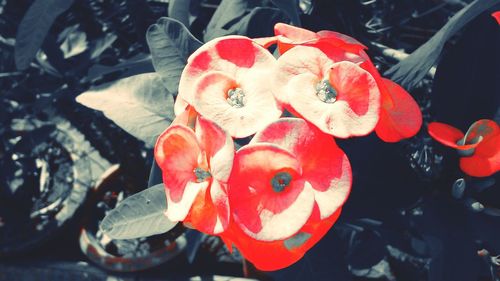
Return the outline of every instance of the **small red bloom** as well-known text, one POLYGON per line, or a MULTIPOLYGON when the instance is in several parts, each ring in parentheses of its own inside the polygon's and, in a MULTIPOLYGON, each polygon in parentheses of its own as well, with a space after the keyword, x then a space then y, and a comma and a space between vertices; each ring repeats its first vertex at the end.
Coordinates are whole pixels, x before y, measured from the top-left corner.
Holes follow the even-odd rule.
POLYGON ((431 137, 446 146, 454 148, 458 150, 461 156, 460 163, 460 168, 467 174, 476 177, 484 177, 492 175, 500 170, 500 128, 496 122, 492 120, 483 119, 473 123, 465 135, 459 130, 446 124, 437 122, 433 122, 428 125, 428 131, 431 137))
MULTIPOLYGON (((162 171, 166 193, 167 203, 166 216, 173 221, 182 221, 201 231, 211 234, 220 233, 226 229, 229 222, 229 204, 227 196, 227 183, 231 170, 234 153, 234 145, 231 137, 215 124, 201 117, 198 117, 195 131, 185 125, 177 124, 171 125, 158 139, 155 149, 155 158, 162 171)), ((188 119, 178 120, 181 124, 188 119)))
POLYGON ((267 127, 253 138, 250 144, 236 152, 232 173, 229 182, 229 198, 234 225, 229 233, 224 234, 225 239, 233 243, 244 252, 245 257, 254 263, 257 267, 269 270, 275 266, 284 267, 296 261, 326 233, 336 219, 341 207, 347 198, 351 187, 351 170, 348 158, 331 137, 305 121, 297 118, 282 118, 267 127), (296 253, 279 261, 259 260, 270 253, 266 253, 266 247, 277 247, 286 252, 296 248, 296 253), (250 240, 260 241, 260 248, 253 251, 244 243, 250 240), (311 237, 315 237, 307 243, 311 237))
POLYGON ((275 100, 271 90, 270 73, 274 68, 276 61, 270 53, 247 37, 239 36, 226 36, 211 41, 205 44, 190 56, 182 74, 179 86, 179 95, 176 101, 175 108, 176 114, 180 114, 189 104, 193 106, 199 114, 213 121, 223 128, 233 137, 246 137, 261 129, 279 117, 282 111, 275 100))

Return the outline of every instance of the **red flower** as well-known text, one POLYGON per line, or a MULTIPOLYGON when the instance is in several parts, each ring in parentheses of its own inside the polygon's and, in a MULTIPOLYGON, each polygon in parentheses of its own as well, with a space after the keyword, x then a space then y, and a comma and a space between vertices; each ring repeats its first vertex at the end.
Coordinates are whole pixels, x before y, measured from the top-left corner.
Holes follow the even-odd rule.
POLYGON ((281 116, 282 111, 273 97, 270 84, 270 73, 273 69, 276 61, 270 53, 247 37, 239 36, 226 36, 211 41, 205 44, 190 56, 182 74, 179 86, 179 95, 176 101, 175 108, 176 114, 180 114, 190 103, 198 113, 211 120, 223 128, 233 137, 245 137, 253 134, 281 116))
POLYGON ((195 131, 188 127, 178 123, 183 123, 188 120, 188 113, 181 114, 183 120, 179 120, 168 128, 158 139, 155 149, 155 158, 162 171, 166 191, 167 205, 166 216, 173 221, 181 221, 201 231, 211 234, 220 233, 226 229, 229 222, 229 204, 227 196, 227 183, 231 170, 234 153, 234 145, 231 137, 215 124, 201 117, 197 119, 195 131))
MULTIPOLYGON (((339 61, 346 60, 357 64, 363 69, 369 72, 375 80, 379 89, 381 98, 380 117, 376 126, 375 130, 378 136, 383 140, 387 142, 396 142, 402 139, 414 136, 420 129, 422 122, 422 118, 419 106, 410 95, 405 90, 395 83, 387 79, 382 78, 364 50, 366 47, 356 40, 346 35, 330 31, 321 31, 316 33, 303 29, 280 23, 275 26, 275 37, 257 39, 257 42, 268 46, 274 43, 278 43, 278 48, 282 54, 294 47, 299 46, 308 46, 316 48, 320 50, 333 61, 339 61)), ((286 105, 286 100, 278 94, 276 98, 286 105)), ((300 68, 301 61, 297 61, 297 67, 300 68)), ((290 110, 295 113, 294 107, 290 110)))
POLYGON ((497 123, 492 120, 483 119, 473 123, 465 135, 459 130, 446 124, 437 122, 433 122, 428 125, 428 131, 432 138, 446 146, 457 149, 461 156, 460 163, 460 167, 465 174, 476 177, 484 177, 492 175, 500 170, 500 129, 497 123))
POLYGON ((261 269, 270 270, 284 267, 296 261, 326 233, 338 216, 339 212, 349 193, 351 185, 351 170, 348 158, 336 144, 332 137, 323 133, 302 119, 292 118, 283 118, 271 124, 253 138, 250 144, 239 150, 235 156, 233 169, 229 181, 229 198, 234 224, 227 233, 223 233, 223 238, 230 243, 234 243, 243 252, 244 256, 261 269), (290 252, 290 256, 271 260, 264 258, 274 256, 273 249, 281 251, 281 253, 290 252))

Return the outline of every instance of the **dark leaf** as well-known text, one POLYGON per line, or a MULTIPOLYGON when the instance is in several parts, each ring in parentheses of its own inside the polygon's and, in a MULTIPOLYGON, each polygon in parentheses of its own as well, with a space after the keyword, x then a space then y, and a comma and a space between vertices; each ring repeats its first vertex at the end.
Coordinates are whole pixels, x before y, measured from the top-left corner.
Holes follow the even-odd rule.
POLYGON ((180 76, 190 54, 200 47, 202 43, 194 37, 184 25, 180 22, 170 18, 164 17, 159 19, 157 23, 150 26, 147 32, 146 36, 149 48, 151 52, 153 61, 153 65, 156 71, 161 77, 168 91, 175 93, 177 92, 180 76))
POLYGON ((481 119, 492 119, 499 114, 500 94, 499 96, 500 83, 498 67, 500 63, 500 35, 498 23, 486 12, 469 23, 453 45, 447 45, 446 51, 440 59, 432 86, 432 93, 430 103, 431 115, 433 119, 453 126, 465 132, 474 121, 481 119))
POLYGON ((292 24, 297 26, 301 26, 301 23, 299 13, 298 1, 296 0, 271 0, 272 3, 281 10, 285 12, 289 18, 292 24))
POLYGON ((404 87, 408 89, 414 87, 426 74, 429 70, 437 61, 441 53, 443 47, 447 40, 457 32, 462 29, 465 25, 480 14, 500 2, 500 0, 492 0, 488 1, 480 0, 475 0, 457 13, 428 41, 420 47, 404 60, 395 65, 385 72, 386 76, 399 83, 404 87))
POLYGON ((79 29, 79 24, 77 24, 66 28, 58 37, 58 42, 62 42, 60 49, 62 51, 64 59, 68 59, 69 58, 80 54, 86 51, 88 47, 87 34, 79 29))
POLYGON ((196 230, 190 230, 186 232, 187 244, 186 251, 186 255, 189 263, 193 263, 200 248, 203 236, 203 234, 196 230))
POLYGON ((148 5, 148 1, 144 0, 126 0, 126 6, 127 10, 133 24, 135 32, 142 46, 146 46, 146 41, 144 35, 149 27, 155 20, 157 18, 148 5))
POLYGON ((91 50, 90 59, 94 59, 98 57, 115 42, 118 37, 116 34, 111 33, 107 33, 107 34, 100 38, 95 40, 96 41, 91 42, 91 50))
POLYGON ((232 34, 236 34, 235 26, 245 14, 248 7, 248 0, 222 0, 207 26, 203 40, 206 42, 218 37, 232 34))
POLYGON ((71 7, 74 0, 35 0, 24 16, 19 26, 16 37, 15 54, 15 60, 17 68, 21 70, 27 69, 29 65, 42 45, 45 38, 56 18, 61 14, 71 7))
POLYGON ((452 186, 452 196, 457 199, 461 199, 464 194, 466 187, 466 183, 464 179, 462 178, 460 178, 455 181, 452 186))
POLYGON ((131 239, 150 236, 158 234, 164 233, 175 227, 177 223, 168 220, 164 213, 167 207, 165 193, 163 184, 158 184, 133 195, 122 201, 116 208, 109 212, 100 224, 100 229, 112 239, 131 239))
POLYGON ((236 22, 228 29, 222 29, 217 32, 221 32, 216 34, 215 33, 216 37, 230 35, 241 35, 251 37, 251 38, 272 36, 274 32, 273 28, 276 23, 286 21, 287 17, 281 10, 274 8, 260 7, 256 7, 251 10, 251 12, 244 16, 236 22))
POLYGON ((86 77, 85 76, 85 80, 90 81, 115 72, 123 72, 121 77, 128 77, 134 75, 151 72, 153 72, 154 68, 152 64, 151 56, 147 54, 141 53, 114 66, 109 66, 98 64, 95 65, 90 68, 86 77))
POLYGON ((148 147, 153 147, 159 134, 165 130, 170 124, 174 117, 173 106, 173 96, 164 87, 159 76, 155 73, 146 73, 137 75, 122 79, 88 91, 78 96, 76 101, 86 106, 96 110, 102 111, 104 115, 133 136, 145 142, 148 147))
POLYGON ((177 20, 186 26, 189 26, 189 22, 190 8, 191 0, 170 0, 168 8, 168 16, 173 19, 177 20))
POLYGON ((279 9, 262 7, 257 7, 252 10, 251 13, 246 16, 242 19, 242 24, 240 25, 240 29, 237 34, 243 35, 247 36, 251 38, 273 36, 274 34, 274 25, 279 22, 284 22, 287 18, 285 14, 279 9))

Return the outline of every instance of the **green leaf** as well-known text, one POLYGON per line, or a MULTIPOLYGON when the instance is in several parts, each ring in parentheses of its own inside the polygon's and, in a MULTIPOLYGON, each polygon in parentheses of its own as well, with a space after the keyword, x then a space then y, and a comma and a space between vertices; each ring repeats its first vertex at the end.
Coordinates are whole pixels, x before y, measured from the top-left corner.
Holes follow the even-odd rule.
POLYGON ((183 69, 187 62, 188 56, 202 45, 200 41, 196 39, 182 23, 170 18, 164 17, 159 19, 157 23, 150 26, 146 35, 148 45, 152 55, 153 65, 156 71, 161 77, 167 90, 173 93, 177 93, 180 77, 183 69))
POLYGON ((47 34, 56 18, 61 14, 71 7, 74 0, 35 0, 24 16, 19 26, 16 37, 15 52, 15 60, 17 68, 21 70, 28 68, 31 62, 35 57, 37 52, 41 47, 47 34))
POLYGON ((167 207, 165 193, 163 184, 158 184, 133 195, 127 198, 117 205, 117 207, 109 212, 102 221, 99 228, 108 236, 113 239, 131 239, 150 236, 164 233, 174 228, 177 223, 168 220, 164 213, 167 207))
POLYGON ((76 98, 77 102, 96 110, 102 111, 104 115, 133 136, 145 142, 148 147, 154 147, 157 138, 170 124, 174 118, 173 105, 174 103, 172 94, 167 91, 161 81, 161 78, 155 73, 146 73, 125 78, 90 90, 81 94, 76 98))
POLYGON ((272 3, 281 10, 285 12, 289 18, 292 24, 297 26, 301 26, 301 23, 299 14, 299 10, 298 1, 296 0, 271 0, 272 3))
POLYGON ((413 88, 417 83, 423 79, 431 67, 435 65, 447 40, 459 31, 469 22, 482 13, 500 2, 500 0, 475 0, 461 10, 452 17, 434 36, 421 46, 405 59, 387 70, 384 74, 407 89, 413 88))

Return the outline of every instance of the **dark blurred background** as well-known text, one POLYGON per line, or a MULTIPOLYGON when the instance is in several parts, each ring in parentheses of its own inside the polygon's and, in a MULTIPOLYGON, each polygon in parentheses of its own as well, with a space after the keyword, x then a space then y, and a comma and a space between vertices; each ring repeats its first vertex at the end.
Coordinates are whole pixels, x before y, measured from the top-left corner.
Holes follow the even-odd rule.
MULTIPOLYGON (((154 71, 145 35, 147 28, 161 17, 172 16, 186 24, 193 35, 202 41, 207 37, 206 27, 222 1, 212 0, 35 0, 0 0, 0 280, 230 280, 244 275, 241 257, 237 252, 230 254, 220 240, 178 226, 169 233, 141 239, 109 240, 96 227, 107 212, 126 197, 158 181, 158 170, 153 163, 151 149, 105 117, 103 113, 83 106, 75 101, 76 96, 92 87, 136 74, 154 71)), ((480 118, 499 119, 500 75, 500 26, 490 14, 500 8, 498 4, 474 19, 447 41, 436 67, 409 91, 420 105, 424 116, 424 126, 417 136, 396 144, 383 143, 375 135, 339 142, 352 162, 354 182, 352 193, 337 224, 300 262, 284 270, 263 274, 250 269, 250 277, 279 280, 329 280, 474 281, 499 280, 500 247, 500 192, 497 175, 482 180, 467 178, 459 171, 456 153, 435 144, 427 135, 425 124, 431 121, 445 122, 464 130, 480 118), (468 186, 461 190, 454 182, 463 177, 468 186)), ((353 36, 369 47, 368 54, 382 73, 430 39, 448 20, 471 1, 449 0, 299 0, 301 26, 314 31, 329 29, 353 36)), ((233 19, 220 29, 221 34, 242 34, 252 37, 272 36, 275 22, 288 21, 289 15, 274 4, 288 1, 232 0, 233 19), (267 8, 255 12, 256 7, 267 8)))

